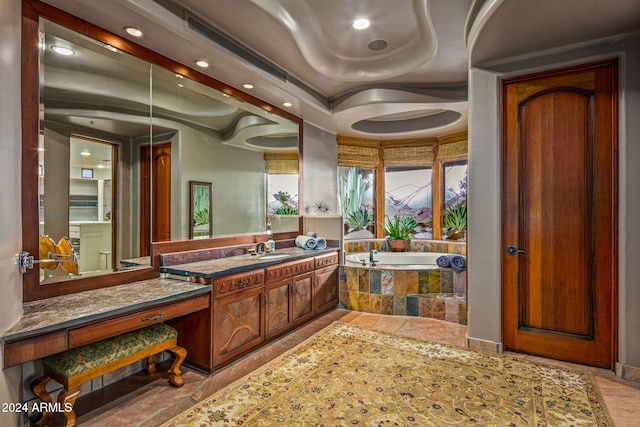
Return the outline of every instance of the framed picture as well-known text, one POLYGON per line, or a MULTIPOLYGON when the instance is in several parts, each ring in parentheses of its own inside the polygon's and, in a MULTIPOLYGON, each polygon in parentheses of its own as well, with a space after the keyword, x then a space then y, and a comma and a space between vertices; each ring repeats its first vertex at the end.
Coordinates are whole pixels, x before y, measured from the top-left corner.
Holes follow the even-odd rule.
POLYGON ((211 195, 212 189, 212 184, 207 182, 189 181, 190 193, 190 216, 189 239, 199 239, 212 237, 213 228, 211 215, 212 209, 212 199, 211 195))

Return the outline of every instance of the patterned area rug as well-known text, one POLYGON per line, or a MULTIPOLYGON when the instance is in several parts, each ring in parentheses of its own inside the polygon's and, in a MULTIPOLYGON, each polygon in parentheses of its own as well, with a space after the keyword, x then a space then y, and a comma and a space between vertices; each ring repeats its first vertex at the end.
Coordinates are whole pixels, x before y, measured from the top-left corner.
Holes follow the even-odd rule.
POLYGON ((410 426, 449 426, 472 425, 495 426, 614 426, 591 374, 556 368, 496 354, 475 351, 400 337, 336 322, 283 355, 242 379, 235 382, 166 423, 163 427, 246 426, 410 426))

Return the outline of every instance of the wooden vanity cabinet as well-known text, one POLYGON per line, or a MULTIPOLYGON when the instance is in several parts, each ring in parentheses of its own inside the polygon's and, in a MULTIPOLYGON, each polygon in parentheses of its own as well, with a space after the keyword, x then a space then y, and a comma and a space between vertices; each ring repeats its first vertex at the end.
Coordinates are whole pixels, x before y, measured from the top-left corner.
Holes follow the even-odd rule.
POLYGON ((339 272, 338 267, 338 262, 339 258, 337 253, 333 253, 322 256, 316 258, 315 269, 316 267, 314 282, 313 286, 314 316, 324 313, 336 307, 339 298, 338 291, 339 272))
POLYGON ((266 340, 270 339, 287 331, 293 327, 293 321, 292 282, 290 278, 267 285, 266 288, 267 303, 266 308, 266 340))
POLYGON ((262 270, 250 272, 227 277, 213 281, 213 363, 214 367, 222 365, 260 345, 265 339, 265 320, 266 296, 263 279, 262 270))
POLYGON ((292 290, 293 296, 292 301, 293 317, 294 327, 304 323, 311 319, 314 315, 313 294, 314 273, 311 272, 306 274, 295 276, 292 282, 292 290))

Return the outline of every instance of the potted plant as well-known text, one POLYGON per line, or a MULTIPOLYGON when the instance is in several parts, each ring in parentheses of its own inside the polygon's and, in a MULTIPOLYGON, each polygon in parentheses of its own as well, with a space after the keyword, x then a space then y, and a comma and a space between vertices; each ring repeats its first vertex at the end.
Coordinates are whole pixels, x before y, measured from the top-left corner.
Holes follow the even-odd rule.
POLYGON ((371 212, 366 209, 361 208, 351 212, 346 215, 345 219, 345 223, 348 227, 348 232, 350 233, 359 231, 364 230, 370 225, 374 223, 374 216, 371 212))
POLYGON ((407 251, 410 246, 410 241, 412 237, 412 233, 417 226, 417 223, 413 217, 403 217, 396 215, 392 219, 387 216, 385 222, 382 226, 390 245, 392 252, 398 252, 407 251))
POLYGON ((458 240, 463 238, 467 230, 467 208, 466 204, 462 204, 455 207, 450 207, 445 210, 443 216, 443 226, 446 230, 447 239, 458 240))

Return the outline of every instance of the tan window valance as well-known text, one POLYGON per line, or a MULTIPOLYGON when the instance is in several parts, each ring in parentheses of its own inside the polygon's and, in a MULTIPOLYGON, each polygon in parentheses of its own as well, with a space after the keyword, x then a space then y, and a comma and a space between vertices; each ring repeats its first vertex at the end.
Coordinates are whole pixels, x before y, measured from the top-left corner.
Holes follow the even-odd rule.
POLYGON ((383 149, 384 163, 384 167, 429 167, 433 165, 433 146, 390 147, 383 149))
POLYGON ((353 167, 367 169, 376 169, 379 161, 378 148, 372 147, 338 144, 338 166, 345 167, 353 167))
POLYGON ((468 158, 468 140, 463 140, 457 141, 449 143, 440 144, 438 148, 438 157, 441 162, 448 162, 460 160, 464 160, 468 158))
POLYGON ((264 157, 266 165, 265 166, 267 173, 276 174, 299 174, 299 165, 297 153, 273 154, 265 153, 264 157))

